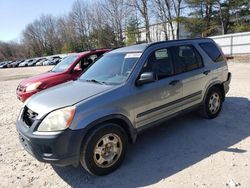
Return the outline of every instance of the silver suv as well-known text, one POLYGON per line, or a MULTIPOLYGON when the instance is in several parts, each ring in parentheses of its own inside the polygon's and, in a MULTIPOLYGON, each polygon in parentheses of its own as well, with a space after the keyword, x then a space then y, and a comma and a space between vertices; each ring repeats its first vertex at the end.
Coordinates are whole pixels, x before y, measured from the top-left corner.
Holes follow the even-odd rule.
POLYGON ((79 161, 86 170, 92 174, 99 175, 105 175, 117 169, 124 159, 128 143, 134 143, 139 132, 145 129, 161 123, 168 119, 187 111, 198 109, 201 114, 207 118, 215 118, 220 113, 225 96, 228 91, 231 78, 224 55, 212 39, 194 39, 187 40, 168 41, 130 46, 114 50, 106 54, 94 64, 87 69, 78 80, 65 83, 51 88, 34 95, 24 104, 17 121, 17 127, 21 143, 27 151, 40 161, 63 166, 68 165, 78 165, 79 161))

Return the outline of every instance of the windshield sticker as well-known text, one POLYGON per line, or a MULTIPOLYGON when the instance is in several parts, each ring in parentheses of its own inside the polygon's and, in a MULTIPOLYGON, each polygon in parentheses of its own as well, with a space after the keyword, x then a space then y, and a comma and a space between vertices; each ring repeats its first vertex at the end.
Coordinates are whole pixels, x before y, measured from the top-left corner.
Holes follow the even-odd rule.
POLYGON ((138 58, 143 54, 141 53, 130 53, 126 54, 125 58, 138 58))

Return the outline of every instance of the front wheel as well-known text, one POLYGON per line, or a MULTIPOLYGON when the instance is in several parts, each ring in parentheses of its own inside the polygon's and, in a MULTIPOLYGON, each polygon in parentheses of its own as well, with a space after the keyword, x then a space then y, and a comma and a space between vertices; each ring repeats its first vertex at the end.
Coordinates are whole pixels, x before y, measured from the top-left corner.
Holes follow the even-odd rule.
POLYGON ((90 173, 95 175, 99 175, 99 176, 108 174, 112 172, 118 168, 121 164, 125 156, 126 151, 127 147, 127 136, 124 130, 118 125, 111 123, 107 123, 109 124, 104 124, 100 125, 88 135, 83 144, 81 154, 80 161, 83 167, 90 173))
POLYGON ((217 87, 212 87, 208 92, 206 97, 205 100, 204 104, 203 104, 201 113, 204 117, 212 119, 218 116, 221 110, 222 106, 223 99, 222 101, 222 95, 221 90, 217 87))

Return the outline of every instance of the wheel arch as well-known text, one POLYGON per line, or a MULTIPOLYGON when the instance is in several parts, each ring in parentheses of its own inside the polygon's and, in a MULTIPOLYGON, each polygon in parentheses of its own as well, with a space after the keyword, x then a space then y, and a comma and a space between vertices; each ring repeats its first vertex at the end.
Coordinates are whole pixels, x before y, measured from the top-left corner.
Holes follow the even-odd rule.
POLYGON ((212 87, 218 87, 220 90, 222 94, 223 99, 222 97, 223 102, 225 99, 225 94, 224 87, 222 82, 214 82, 210 84, 207 88, 204 95, 203 99, 203 103, 204 103, 208 92, 212 87))
POLYGON ((131 143, 134 143, 136 140, 137 135, 137 131, 136 130, 132 124, 129 119, 124 116, 120 114, 111 114, 113 115, 108 115, 104 117, 100 118, 89 124, 86 128, 86 133, 83 138, 83 140, 87 138, 90 133, 95 129, 95 127, 101 124, 108 123, 114 123, 122 127, 126 133, 128 137, 128 141, 131 143))

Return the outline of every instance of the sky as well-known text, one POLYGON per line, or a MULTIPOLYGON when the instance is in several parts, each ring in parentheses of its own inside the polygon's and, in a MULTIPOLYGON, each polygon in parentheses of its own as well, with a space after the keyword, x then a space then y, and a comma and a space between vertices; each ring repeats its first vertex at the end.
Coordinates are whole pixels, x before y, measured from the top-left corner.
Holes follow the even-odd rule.
POLYGON ((74 0, 0 0, 0 41, 4 41, 6 42, 11 40, 18 41, 20 40, 22 31, 24 30, 26 25, 38 18, 43 14, 50 14, 56 16, 67 14, 71 10, 74 0))

